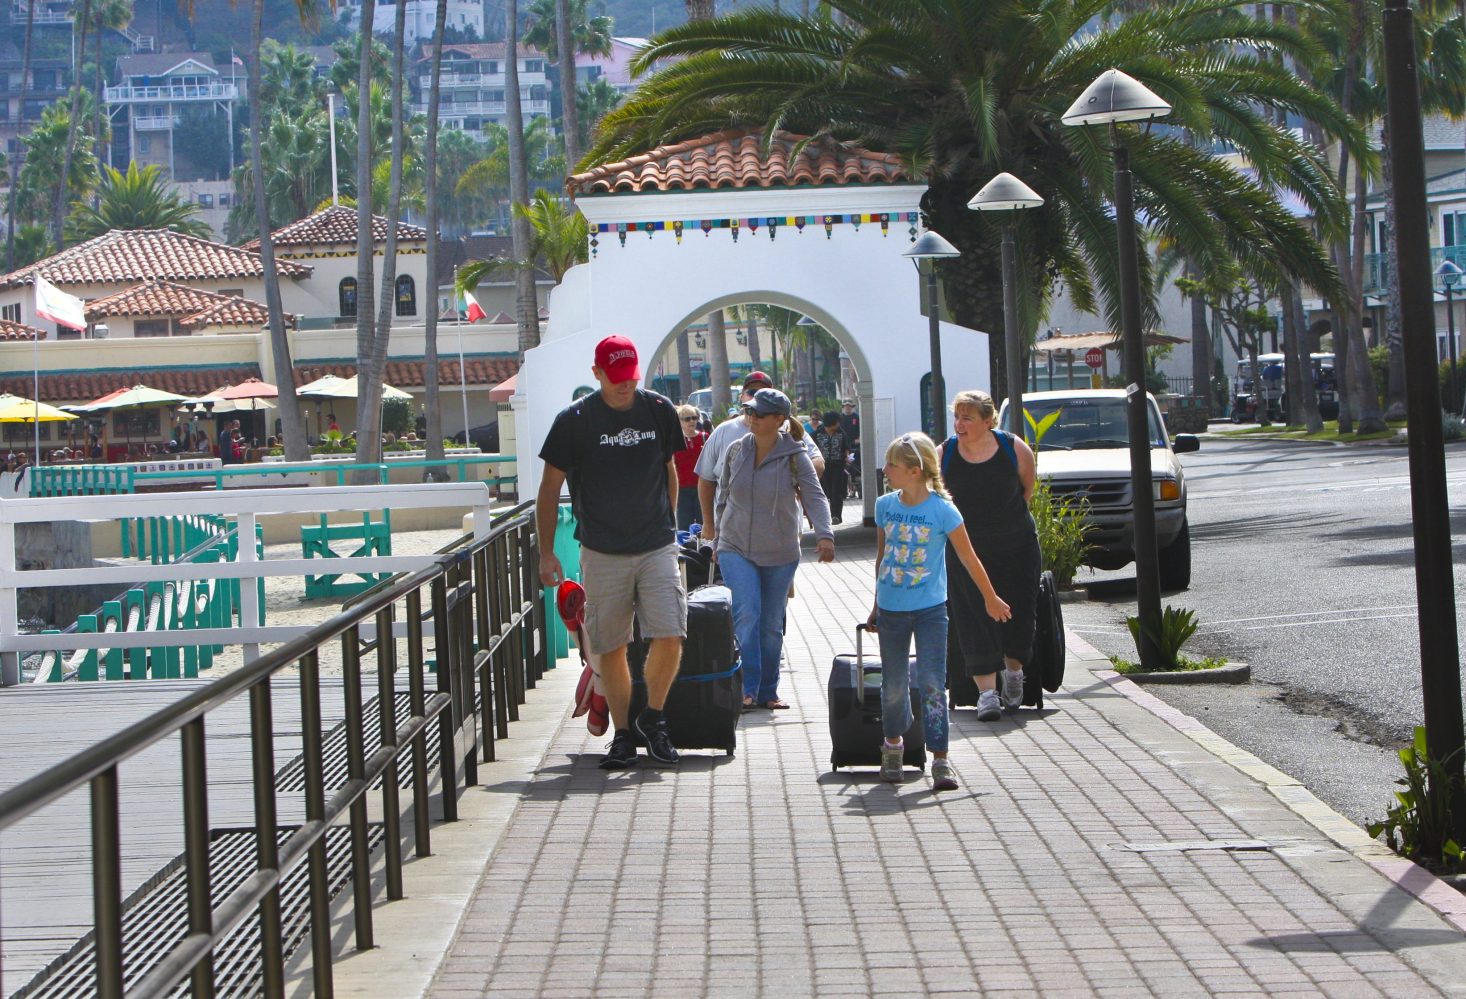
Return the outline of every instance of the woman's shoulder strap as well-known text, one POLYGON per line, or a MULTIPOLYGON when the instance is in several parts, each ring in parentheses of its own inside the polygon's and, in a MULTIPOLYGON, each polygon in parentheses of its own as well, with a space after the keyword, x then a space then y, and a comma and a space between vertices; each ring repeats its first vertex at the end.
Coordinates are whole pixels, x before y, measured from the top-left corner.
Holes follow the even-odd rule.
POLYGON ((946 477, 950 463, 950 457, 953 451, 957 446, 957 436, 954 434, 948 437, 942 444, 941 461, 941 472, 944 478, 946 477))
POLYGON ((1006 431, 994 428, 993 432, 1001 448, 1007 455, 1016 470, 1019 467, 1013 435, 1006 431))

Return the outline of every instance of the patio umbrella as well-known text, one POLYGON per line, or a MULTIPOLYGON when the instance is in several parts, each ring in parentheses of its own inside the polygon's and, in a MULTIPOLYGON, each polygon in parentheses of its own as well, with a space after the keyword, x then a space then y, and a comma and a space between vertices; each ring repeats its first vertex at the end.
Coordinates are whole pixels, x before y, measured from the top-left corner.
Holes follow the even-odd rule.
MULTIPOLYGON (((69 421, 79 418, 72 414, 44 403, 7 393, 0 393, 0 423, 30 423, 69 421)), ((34 460, 39 464, 40 458, 38 431, 32 438, 35 450, 34 460)))
MULTIPOLYGON (((359 394, 358 377, 343 378, 328 374, 297 388, 296 395, 320 398, 357 398, 359 394)), ((382 387, 382 399, 412 399, 411 394, 383 382, 382 387)))
MULTIPOLYGON (((152 388, 138 383, 130 388, 118 389, 86 404, 69 408, 76 412, 85 413, 130 410, 138 410, 175 404, 184 401, 189 397, 152 388)), ((131 442, 130 438, 131 424, 129 423, 126 431, 129 450, 131 442)))

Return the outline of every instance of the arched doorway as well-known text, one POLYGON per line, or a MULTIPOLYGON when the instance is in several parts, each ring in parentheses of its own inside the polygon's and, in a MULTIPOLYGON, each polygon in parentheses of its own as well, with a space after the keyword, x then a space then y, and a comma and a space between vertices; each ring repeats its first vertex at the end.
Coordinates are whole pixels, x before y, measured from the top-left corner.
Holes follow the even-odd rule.
MULTIPOLYGON (((511 403, 516 411, 521 495, 531 495, 539 483, 537 452, 555 414, 570 401, 573 388, 587 382, 595 342, 613 333, 631 338, 644 360, 654 358, 678 332, 710 311, 742 302, 765 302, 807 314, 835 336, 855 366, 865 454, 877 456, 898 433, 921 427, 921 380, 930 367, 918 276, 902 254, 920 231, 918 208, 925 186, 909 182, 895 159, 826 139, 803 144, 803 137, 777 134, 766 156, 756 133, 727 132, 658 149, 571 179, 577 203, 591 225, 591 260, 569 271, 551 295, 549 327, 540 346, 527 353, 511 403)), ((941 323, 944 381, 953 389, 987 386, 987 340, 983 333, 941 323)), ((867 518, 873 513, 876 461, 865 460, 862 495, 867 518)))

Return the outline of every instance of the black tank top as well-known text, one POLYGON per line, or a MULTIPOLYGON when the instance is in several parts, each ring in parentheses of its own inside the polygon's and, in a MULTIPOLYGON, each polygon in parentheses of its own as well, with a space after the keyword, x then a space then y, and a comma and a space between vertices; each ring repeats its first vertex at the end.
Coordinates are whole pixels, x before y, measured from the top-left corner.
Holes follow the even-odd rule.
POLYGON ((1036 537, 1036 528, 1024 499, 1022 481, 1018 473, 1016 461, 999 442, 992 456, 985 461, 970 462, 963 457, 956 442, 952 440, 945 449, 943 479, 962 517, 971 540, 977 552, 1010 550, 1031 544, 1036 537))

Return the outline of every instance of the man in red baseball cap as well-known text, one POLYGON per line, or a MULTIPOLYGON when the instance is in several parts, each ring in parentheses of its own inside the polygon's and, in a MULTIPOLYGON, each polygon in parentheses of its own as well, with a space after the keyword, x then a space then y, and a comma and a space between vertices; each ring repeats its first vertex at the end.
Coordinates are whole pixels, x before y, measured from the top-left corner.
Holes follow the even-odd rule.
POLYGON ((679 483, 672 456, 685 445, 675 405, 659 394, 638 388, 640 372, 636 346, 624 336, 608 336, 597 344, 592 372, 600 388, 558 413, 538 455, 545 463, 537 498, 536 512, 541 582, 556 587, 564 575, 553 548, 562 485, 568 483, 581 549, 582 581, 586 595, 585 636, 589 651, 600 657, 600 679, 616 733, 599 765, 604 769, 623 769, 639 762, 633 724, 653 761, 670 766, 679 760, 661 710, 680 666, 682 640, 686 633, 686 594, 681 582, 675 538, 675 512, 679 483), (645 668, 648 708, 634 719, 629 718, 632 688, 627 656, 634 618, 650 643, 645 668))

